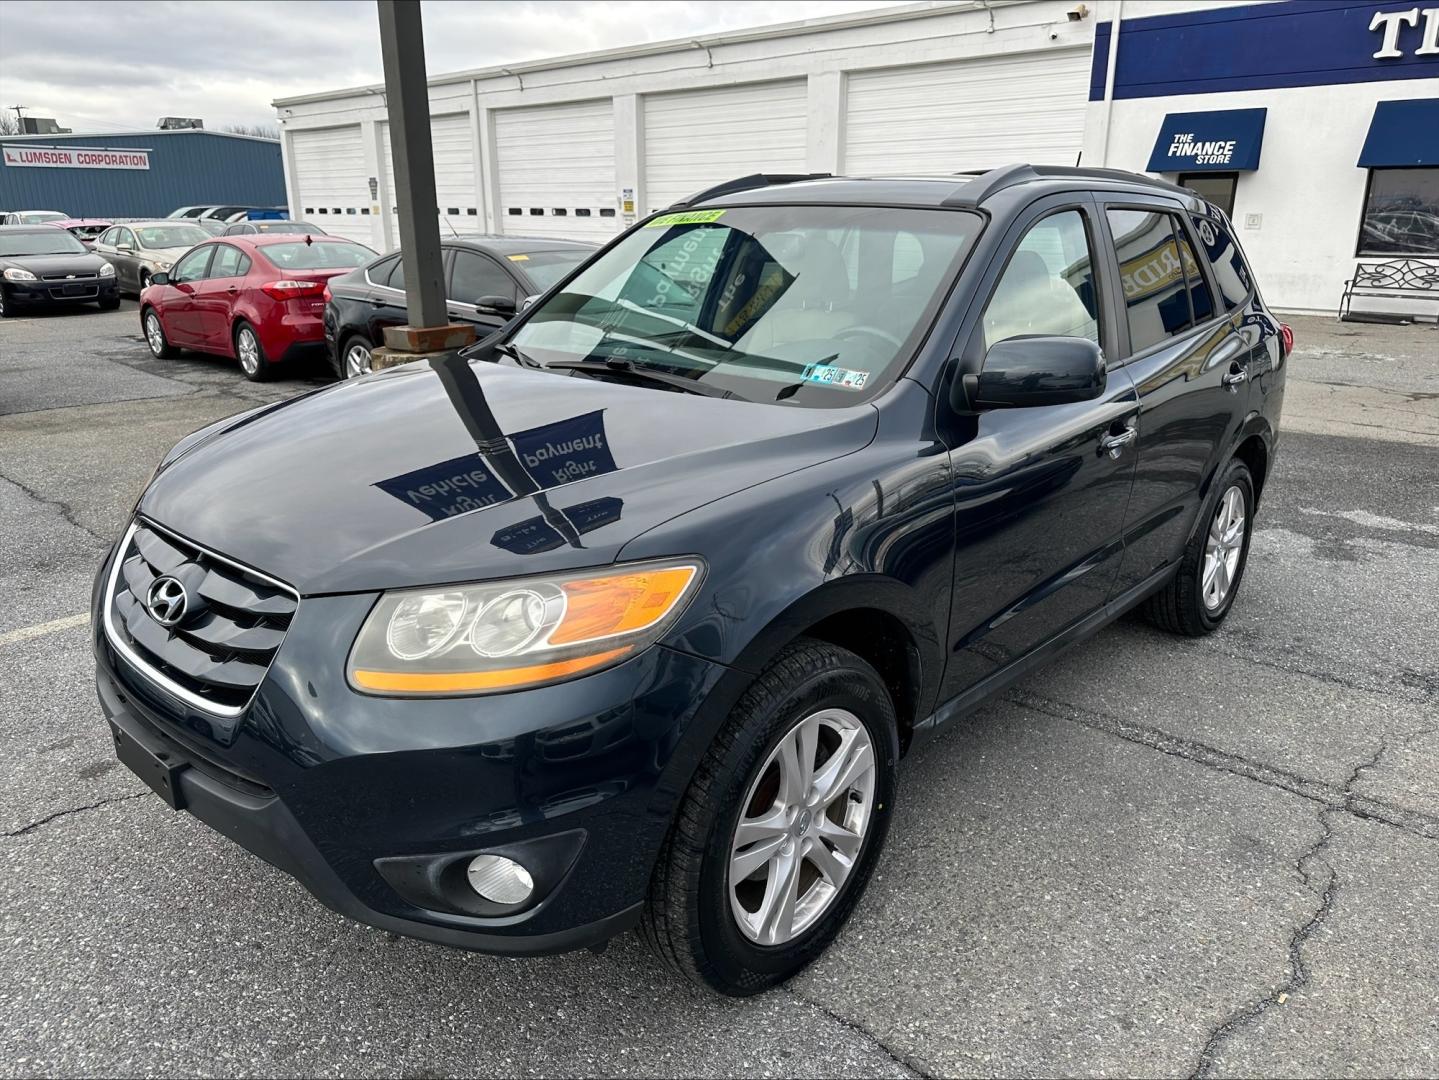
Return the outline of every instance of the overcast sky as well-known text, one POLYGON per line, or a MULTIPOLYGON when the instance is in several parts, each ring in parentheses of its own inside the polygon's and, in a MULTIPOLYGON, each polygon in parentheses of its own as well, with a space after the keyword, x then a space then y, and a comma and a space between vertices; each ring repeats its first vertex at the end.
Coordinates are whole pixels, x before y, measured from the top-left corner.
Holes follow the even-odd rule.
MULTIPOLYGON (((274 98, 383 81, 373 0, 258 0, 202 2, 195 0, 74 0, 64 3, 0 0, 0 106, 25 105, 30 115, 51 116, 76 131, 151 129, 162 115, 201 117, 212 129, 228 123, 275 124, 274 98)), ((886 0, 646 0, 523 2, 507 0, 426 0, 424 7, 428 70, 431 74, 883 7, 886 0)))

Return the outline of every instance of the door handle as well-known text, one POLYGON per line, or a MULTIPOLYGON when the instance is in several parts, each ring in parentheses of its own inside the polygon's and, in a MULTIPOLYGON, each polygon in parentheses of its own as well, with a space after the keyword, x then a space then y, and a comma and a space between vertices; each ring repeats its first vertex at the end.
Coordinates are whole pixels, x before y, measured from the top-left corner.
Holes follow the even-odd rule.
POLYGON ((227 293, 234 294, 240 290, 235 286, 231 286, 226 289, 227 293))
POLYGON ((1110 458, 1118 459, 1125 448, 1135 442, 1137 438, 1137 428, 1132 427, 1126 427, 1121 431, 1108 433, 1099 440, 1100 453, 1109 453, 1110 458))
POLYGON ((1222 377, 1222 384, 1228 387, 1235 388, 1248 380, 1248 372, 1246 368, 1234 362, 1231 366, 1231 370, 1222 377))

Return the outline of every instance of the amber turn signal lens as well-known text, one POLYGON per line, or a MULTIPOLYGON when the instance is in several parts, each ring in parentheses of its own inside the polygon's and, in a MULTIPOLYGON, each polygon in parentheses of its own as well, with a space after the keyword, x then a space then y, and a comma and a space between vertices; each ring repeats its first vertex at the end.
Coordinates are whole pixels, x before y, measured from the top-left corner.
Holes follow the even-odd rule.
POLYGON ((642 571, 607 577, 584 579, 565 583, 562 587, 566 598, 566 611, 559 625, 550 636, 549 643, 556 646, 596 640, 643 630, 664 618, 684 594, 697 571, 693 565, 642 571))
POLYGON ((630 651, 630 647, 626 646, 591 655, 536 665, 483 671, 437 673, 429 672, 391 672, 358 669, 352 673, 356 685, 364 689, 385 692, 445 694, 509 689, 556 680, 611 662, 630 651))

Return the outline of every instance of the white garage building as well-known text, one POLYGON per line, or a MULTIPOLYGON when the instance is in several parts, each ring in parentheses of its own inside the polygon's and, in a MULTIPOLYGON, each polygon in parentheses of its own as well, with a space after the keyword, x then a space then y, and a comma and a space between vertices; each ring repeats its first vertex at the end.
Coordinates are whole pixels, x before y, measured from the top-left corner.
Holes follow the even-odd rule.
MULTIPOLYGON (((1082 146, 1093 34, 1092 17, 1070 19, 1074 0, 990 0, 979 2, 918 4, 847 16, 431 77, 430 96, 441 230, 606 239, 641 215, 720 181, 755 172, 882 174, 961 171, 1022 160, 1073 164, 1082 146)), ((376 86, 277 100, 291 210, 331 231, 386 250, 398 242, 383 88, 376 86)))

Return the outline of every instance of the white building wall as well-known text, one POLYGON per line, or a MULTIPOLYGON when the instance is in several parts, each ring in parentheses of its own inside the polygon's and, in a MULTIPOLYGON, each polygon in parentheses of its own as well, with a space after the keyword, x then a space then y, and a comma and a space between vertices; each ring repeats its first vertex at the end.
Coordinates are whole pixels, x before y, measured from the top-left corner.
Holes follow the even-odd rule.
MULTIPOLYGON (((794 172, 803 147, 803 171, 836 172, 845 167, 847 83, 869 71, 951 63, 973 58, 1010 58, 1015 77, 991 86, 981 82, 963 91, 1023 97, 1030 72, 1038 75, 1057 63, 1074 64, 1092 40, 1094 18, 1070 21, 1074 0, 966 0, 922 3, 788 25, 431 78, 431 114, 465 113, 478 147, 475 205, 487 231, 533 233, 540 218, 509 216, 501 198, 500 176, 517 176, 516 168, 507 168, 497 129, 514 148, 515 125, 504 120, 510 110, 606 99, 615 124, 604 146, 590 144, 590 174, 604 179, 606 205, 616 211, 600 231, 592 214, 586 235, 612 234, 635 220, 624 213, 623 195, 632 190, 637 214, 658 203, 646 194, 645 118, 647 97, 801 80, 804 84, 803 108, 786 108, 783 119, 797 129, 775 140, 775 163, 769 164, 762 136, 734 170, 721 159, 687 173, 671 167, 657 194, 669 199, 685 175, 704 179, 700 186, 752 171, 794 172)), ((295 134, 309 129, 361 123, 374 126, 387 119, 382 86, 277 100, 293 204, 301 206, 314 176, 292 159, 295 134)), ((914 137, 888 170, 883 155, 870 157, 870 171, 952 172, 972 165, 956 159, 943 116, 926 123, 914 119, 914 137)), ((369 199, 368 178, 387 189, 383 159, 367 162, 368 173, 325 178, 325 191, 333 197, 338 183, 357 206, 370 206, 373 220, 365 223, 375 246, 387 247, 397 239, 388 190, 369 199)), ((1018 160, 1033 154, 1032 127, 1009 125, 993 137, 995 161, 1018 160)), ((1068 132, 1060 132, 1058 164, 1072 164, 1079 142, 1084 85, 1076 77, 1074 91, 1080 104, 1068 132)), ((545 234, 562 235, 567 218, 543 219, 545 234)))

